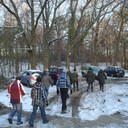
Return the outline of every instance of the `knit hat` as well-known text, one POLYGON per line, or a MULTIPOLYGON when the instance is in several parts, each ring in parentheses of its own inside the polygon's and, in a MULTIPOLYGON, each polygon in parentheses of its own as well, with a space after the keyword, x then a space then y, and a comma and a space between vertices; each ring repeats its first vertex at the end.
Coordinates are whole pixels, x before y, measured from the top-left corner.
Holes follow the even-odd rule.
POLYGON ((39 76, 36 78, 36 82, 41 82, 42 78, 43 77, 39 76))
POLYGON ((21 76, 16 76, 16 80, 21 80, 21 76))
POLYGON ((92 68, 90 66, 88 70, 92 70, 92 68))
POLYGON ((75 67, 73 71, 76 71, 76 69, 75 67))

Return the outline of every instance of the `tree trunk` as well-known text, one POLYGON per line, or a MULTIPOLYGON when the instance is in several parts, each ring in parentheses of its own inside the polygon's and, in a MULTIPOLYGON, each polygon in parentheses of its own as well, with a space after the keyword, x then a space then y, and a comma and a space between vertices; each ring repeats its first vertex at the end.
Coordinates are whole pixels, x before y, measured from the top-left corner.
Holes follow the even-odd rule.
POLYGON ((121 61, 120 60, 120 51, 121 53, 119 46, 120 48, 120 42, 121 34, 123 30, 123 23, 124 25, 123 19, 120 24, 119 31, 117 37, 117 39, 115 43, 116 43, 115 48, 115 61, 114 65, 117 65, 117 62, 121 61))
POLYGON ((49 52, 48 42, 47 44, 45 41, 45 45, 44 54, 43 53, 44 57, 43 61, 44 63, 44 69, 49 68, 50 64, 49 66, 50 63, 49 58, 50 53, 49 52))
POLYGON ((66 66, 69 71, 70 69, 70 53, 67 53, 66 62, 66 66))
POLYGON ((34 69, 36 69, 37 61, 36 49, 34 47, 33 49, 28 51, 30 60, 29 64, 30 63, 31 64, 29 68, 34 69))
POLYGON ((126 50, 126 42, 125 40, 123 47, 123 66, 126 70, 127 68, 127 63, 126 50))
POLYGON ((15 63, 16 75, 17 77, 19 74, 19 54, 17 50, 16 52, 15 63))
POLYGON ((99 28, 100 23, 99 21, 96 25, 95 32, 94 30, 95 35, 94 33, 93 46, 93 65, 97 65, 98 63, 97 56, 98 58, 98 42, 99 28))
POLYGON ((61 40, 58 40, 57 45, 58 43, 57 52, 57 66, 61 66, 61 57, 62 53, 61 40))

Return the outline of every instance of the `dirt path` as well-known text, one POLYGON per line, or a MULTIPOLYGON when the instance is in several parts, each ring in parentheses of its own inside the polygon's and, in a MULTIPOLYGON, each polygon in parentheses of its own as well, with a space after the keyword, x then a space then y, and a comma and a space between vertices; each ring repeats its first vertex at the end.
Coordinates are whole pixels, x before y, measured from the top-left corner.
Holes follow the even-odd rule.
POLYGON ((78 108, 81 97, 83 94, 84 93, 85 93, 86 90, 84 89, 82 92, 81 88, 80 91, 74 92, 74 94, 72 94, 71 98, 70 96, 70 104, 68 104, 72 106, 72 117, 76 117, 78 112, 78 108))
MULTIPOLYGON (((87 89, 87 83, 85 87, 85 83, 84 85, 80 85, 79 90, 79 91, 74 92, 72 96, 70 98, 70 104, 72 107, 72 117, 77 117, 78 111, 79 103, 83 94, 86 96, 88 95, 88 92, 86 91, 87 89)), ((98 89, 98 84, 96 81, 94 84, 94 91, 98 89)))

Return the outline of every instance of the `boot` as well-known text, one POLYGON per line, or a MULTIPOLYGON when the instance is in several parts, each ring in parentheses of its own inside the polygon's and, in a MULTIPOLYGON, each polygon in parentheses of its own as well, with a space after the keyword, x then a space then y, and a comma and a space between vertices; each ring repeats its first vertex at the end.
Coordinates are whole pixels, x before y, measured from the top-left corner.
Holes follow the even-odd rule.
POLYGON ((73 90, 75 93, 75 85, 73 85, 73 90))
POLYGON ((78 85, 77 87, 77 91, 79 91, 78 85))
POLYGON ((93 87, 91 87, 91 92, 93 92, 93 87))
POLYGON ((100 90, 102 90, 101 84, 100 86, 100 90))
POLYGON ((11 125, 12 123, 12 119, 10 118, 8 118, 8 121, 11 125))
POLYGON ((104 88, 102 84, 102 92, 104 92, 104 88))

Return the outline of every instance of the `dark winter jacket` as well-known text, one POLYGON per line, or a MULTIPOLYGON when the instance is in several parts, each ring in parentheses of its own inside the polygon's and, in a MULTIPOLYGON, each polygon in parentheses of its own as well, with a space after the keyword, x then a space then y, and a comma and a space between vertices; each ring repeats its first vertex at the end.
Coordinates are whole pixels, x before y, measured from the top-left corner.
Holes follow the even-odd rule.
POLYGON ((72 74, 69 70, 67 73, 69 75, 71 86, 72 84, 72 74))
POLYGON ((22 102, 22 96, 26 95, 25 94, 25 91, 22 84, 21 85, 20 80, 16 80, 10 84, 8 88, 8 92, 10 95, 10 102, 14 104, 17 104, 22 102))
POLYGON ((95 80, 95 76, 92 70, 90 70, 87 72, 86 79, 87 83, 90 84, 94 82, 95 80))
POLYGON ((71 84, 69 75, 67 73, 63 72, 62 72, 60 76, 59 76, 57 80, 56 85, 58 89, 61 88, 69 88, 70 89, 71 88, 71 84))
POLYGON ((35 103, 35 100, 38 99, 43 101, 43 104, 44 106, 48 104, 48 102, 46 94, 44 90, 44 87, 43 87, 41 82, 36 82, 31 91, 32 105, 36 104, 35 103))
POLYGON ((105 84, 105 82, 106 76, 103 70, 100 70, 98 73, 98 77, 97 77, 100 84, 105 84))

